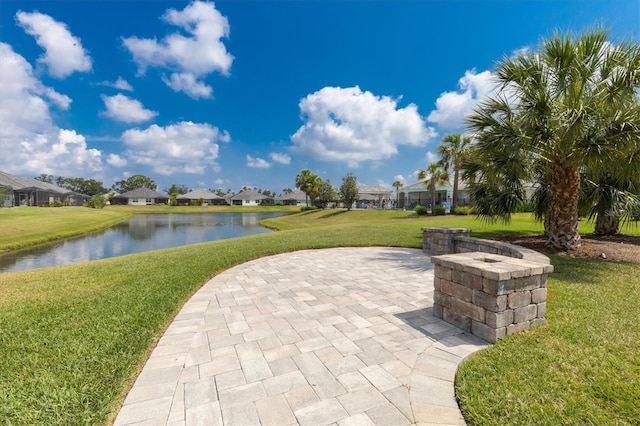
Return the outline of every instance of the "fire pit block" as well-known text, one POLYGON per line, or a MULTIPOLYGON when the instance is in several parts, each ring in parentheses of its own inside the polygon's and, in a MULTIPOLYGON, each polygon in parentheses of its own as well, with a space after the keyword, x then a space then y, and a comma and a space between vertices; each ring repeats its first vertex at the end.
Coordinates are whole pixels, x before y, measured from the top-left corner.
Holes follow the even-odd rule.
POLYGON ((480 252, 470 252, 435 256, 430 259, 434 265, 434 315, 439 318, 492 343, 503 337, 544 322, 546 309, 546 286, 548 274, 553 273, 553 266, 505 256, 480 252))

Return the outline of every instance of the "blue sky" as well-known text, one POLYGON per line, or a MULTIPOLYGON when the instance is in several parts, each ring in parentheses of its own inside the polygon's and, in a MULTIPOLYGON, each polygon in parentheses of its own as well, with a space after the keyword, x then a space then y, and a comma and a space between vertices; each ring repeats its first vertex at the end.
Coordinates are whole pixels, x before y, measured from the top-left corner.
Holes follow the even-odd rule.
POLYGON ((21 176, 34 177, 42 174, 100 179, 107 187, 134 174, 148 175, 163 189, 175 183, 194 189, 255 187, 281 193, 284 188, 295 188, 295 175, 307 168, 338 186, 347 172, 356 175, 359 184, 389 186, 397 179, 408 185, 416 182, 415 172, 436 159, 436 148, 445 134, 464 131, 463 120, 481 98, 492 93, 491 70, 496 61, 521 49, 530 48, 555 29, 577 31, 600 23, 611 30, 611 40, 640 39, 640 0, 522 1, 435 0, 397 1, 233 1, 199 2, 147 0, 127 1, 55 1, 3 0, 0 6, 0 170, 21 176))

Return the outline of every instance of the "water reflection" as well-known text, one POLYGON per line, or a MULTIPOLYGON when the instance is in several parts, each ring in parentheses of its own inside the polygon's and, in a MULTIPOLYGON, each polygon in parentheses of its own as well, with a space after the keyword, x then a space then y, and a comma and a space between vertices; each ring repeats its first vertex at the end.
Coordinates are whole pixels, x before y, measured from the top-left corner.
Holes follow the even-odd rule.
POLYGON ((266 228, 260 227, 258 223, 261 219, 282 215, 282 213, 221 213, 219 214, 178 214, 156 215, 137 215, 104 231, 35 248, 11 253, 0 256, 0 272, 17 271, 94 260, 171 247, 269 232, 266 228))

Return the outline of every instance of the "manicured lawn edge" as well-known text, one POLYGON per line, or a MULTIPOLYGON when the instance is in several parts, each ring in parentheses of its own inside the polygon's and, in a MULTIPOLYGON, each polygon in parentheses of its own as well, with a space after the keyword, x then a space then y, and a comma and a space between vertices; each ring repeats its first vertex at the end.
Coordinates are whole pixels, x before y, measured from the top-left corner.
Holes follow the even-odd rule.
POLYGON ((105 229, 131 217, 134 213, 126 211, 101 210, 78 207, 50 208, 29 207, 18 207, 11 209, 0 209, 0 254, 87 234, 105 229))

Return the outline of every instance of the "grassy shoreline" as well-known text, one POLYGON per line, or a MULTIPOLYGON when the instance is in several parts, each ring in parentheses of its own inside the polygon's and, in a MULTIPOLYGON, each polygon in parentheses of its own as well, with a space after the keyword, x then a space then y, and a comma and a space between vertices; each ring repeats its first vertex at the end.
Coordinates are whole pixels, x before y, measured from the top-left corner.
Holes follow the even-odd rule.
MULTIPOLYGON (((421 247, 421 226, 461 226, 473 228, 473 235, 484 238, 509 233, 528 235, 540 233, 540 225, 532 222, 528 215, 517 215, 511 225, 482 223, 470 217, 417 217, 410 212, 390 211, 386 212, 329 210, 296 214, 264 221, 278 232, 174 248, 78 264, 0 274, 0 419, 9 424, 108 424, 119 409, 126 392, 159 337, 186 300, 210 278, 231 266, 264 256, 296 250, 342 246, 380 246, 421 247)), ((634 301, 640 300, 640 278, 637 273, 637 265, 552 256, 556 271, 549 279, 548 324, 504 340, 466 361, 457 380, 457 394, 468 424, 632 424, 640 415, 636 400, 640 387, 640 330, 637 326, 640 309, 634 301)))
POLYGON ((135 214, 185 214, 220 213, 287 212, 297 212, 300 208, 280 206, 258 206, 254 207, 222 206, 177 206, 155 205, 153 206, 109 206, 103 209, 95 209, 76 207, 48 208, 38 207, 18 207, 10 209, 0 209, 0 254, 90 233, 105 229, 131 217, 135 214))

